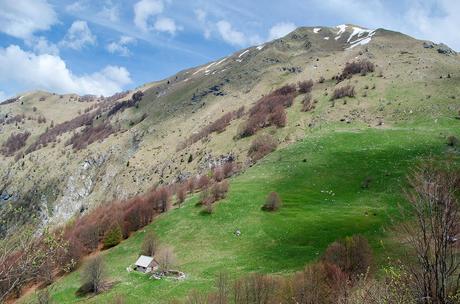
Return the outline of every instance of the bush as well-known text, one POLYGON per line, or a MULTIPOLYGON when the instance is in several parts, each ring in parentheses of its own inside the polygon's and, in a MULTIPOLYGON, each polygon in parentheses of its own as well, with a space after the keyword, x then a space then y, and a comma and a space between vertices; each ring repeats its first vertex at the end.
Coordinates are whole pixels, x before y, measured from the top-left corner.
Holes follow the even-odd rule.
POLYGON ((148 193, 146 198, 149 203, 153 209, 161 213, 165 212, 171 208, 171 193, 169 188, 163 186, 148 193))
POLYGON ((357 235, 334 242, 328 246, 322 258, 323 261, 337 265, 344 272, 348 274, 351 278, 355 278, 360 275, 366 273, 371 265, 372 261, 372 250, 368 242, 364 237, 357 235))
POLYGON ((229 186, 228 182, 225 180, 214 184, 211 189, 211 194, 213 195, 214 199, 214 201, 217 201, 225 198, 227 191, 228 193, 229 186))
POLYGON ((345 97, 354 97, 355 95, 355 90, 354 86, 348 85, 347 85, 335 89, 332 96, 331 95, 331 100, 334 100, 339 99, 345 97))
POLYGON ((457 137, 452 135, 447 138, 447 145, 451 147, 455 147, 459 146, 460 141, 459 140, 457 137))
POLYGON ((265 211, 276 211, 282 206, 282 202, 279 196, 276 192, 271 192, 268 196, 265 203, 262 207, 261 209, 265 211))
POLYGON ((222 168, 223 172, 225 178, 228 178, 232 176, 234 172, 235 168, 234 167, 234 163, 231 161, 225 163, 222 168))
POLYGON ((309 81, 302 81, 298 83, 299 91, 300 94, 304 94, 309 93, 312 91, 313 85, 313 81, 311 80, 307 80, 309 81))
POLYGON ((286 125, 287 119, 286 111, 285 111, 283 106, 279 105, 280 106, 276 106, 271 114, 270 113, 269 119, 269 123, 278 127, 279 128, 283 127, 286 125))
POLYGON ((180 185, 177 191, 176 196, 177 203, 179 207, 180 209, 180 207, 185 200, 187 193, 187 185, 185 184, 181 185, 180 185))
MULTIPOLYGON (((240 107, 238 110, 225 114, 221 117, 200 130, 199 132, 192 135, 189 138, 179 145, 178 150, 182 150, 186 147, 191 145, 206 137, 213 132, 220 133, 224 131, 228 125, 230 125, 231 121, 242 116, 244 112, 244 107, 240 107)), ((192 154, 189 158, 189 164, 192 160, 192 154)))
POLYGON ((31 133, 27 131, 23 133, 12 133, 8 138, 2 145, 0 151, 4 156, 11 156, 16 152, 25 146, 26 142, 29 137, 31 133))
POLYGON ((323 262, 318 262, 307 266, 303 272, 296 273, 292 278, 290 282, 290 289, 292 294, 288 293, 288 297, 293 299, 295 303, 339 303, 338 299, 345 294, 347 285, 347 275, 342 272, 336 265, 323 262))
POLYGON ((302 102, 302 106, 301 110, 302 112, 306 112, 311 111, 314 107, 314 103, 313 103, 311 94, 306 94, 303 99, 302 102))
POLYGON ((355 62, 347 63, 343 70, 341 74, 337 77, 337 81, 339 82, 351 77, 352 75, 356 74, 360 74, 364 76, 368 73, 370 72, 374 72, 375 68, 374 64, 368 60, 367 59, 363 59, 355 62))
POLYGON ((251 144, 248 152, 248 156, 254 161, 256 161, 262 158, 268 154, 276 150, 277 144, 277 143, 273 137, 267 134, 265 134, 256 138, 251 144))
POLYGON ((206 175, 201 175, 198 180, 197 184, 197 188, 202 190, 207 189, 210 183, 210 180, 208 176, 206 175))
POLYGON ((121 242, 122 238, 122 232, 120 227, 118 224, 114 224, 106 233, 103 240, 103 244, 105 249, 113 247, 117 245, 121 242))
POLYGON ((101 141, 103 140, 112 134, 116 132, 114 128, 112 127, 110 123, 105 122, 97 126, 88 126, 79 133, 74 134, 65 145, 72 145, 72 148, 77 151, 85 148, 89 145, 97 141, 101 141))
POLYGON ((248 120, 239 126, 238 135, 241 137, 246 137, 255 134, 258 130, 275 124, 278 127, 284 127, 286 124, 286 115, 285 108, 292 106, 293 101, 297 94, 296 87, 292 85, 286 85, 261 98, 249 111, 249 115, 248 120))
POLYGON ((216 167, 213 171, 213 179, 217 182, 218 182, 222 181, 225 177, 222 167, 216 167))
POLYGON ((125 109, 133 107, 137 105, 142 99, 143 95, 144 95, 142 91, 136 91, 138 92, 134 93, 131 99, 117 103, 114 105, 112 107, 107 113, 107 117, 114 115, 119 112, 123 112, 125 109))
POLYGON ((100 114, 100 110, 97 111, 83 114, 76 117, 69 121, 64 122, 54 126, 55 127, 50 128, 45 132, 39 136, 37 140, 28 147, 25 152, 27 154, 37 150, 49 143, 56 141, 57 137, 67 132, 74 130, 83 126, 88 126, 92 124, 93 120, 96 116, 100 114))

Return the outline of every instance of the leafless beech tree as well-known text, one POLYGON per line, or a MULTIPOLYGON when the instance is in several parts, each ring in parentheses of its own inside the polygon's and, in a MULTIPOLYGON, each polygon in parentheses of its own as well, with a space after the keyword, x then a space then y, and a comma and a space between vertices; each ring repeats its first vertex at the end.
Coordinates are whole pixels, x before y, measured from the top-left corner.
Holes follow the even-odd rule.
POLYGON ((105 268, 103 260, 101 256, 97 256, 92 258, 85 267, 83 271, 82 282, 82 288, 86 292, 93 292, 97 294, 102 290, 104 282, 105 274, 105 268))
POLYGON ((160 271, 167 272, 175 265, 176 261, 176 257, 173 248, 169 246, 165 246, 167 247, 160 248, 157 254, 157 263, 158 261, 160 271))
POLYGON ((266 304, 273 303, 272 298, 273 300, 280 284, 273 277, 260 274, 254 274, 236 281, 233 286, 233 302, 236 304, 266 304))
POLYGON ((451 168, 447 163, 443 168, 437 167, 430 163, 417 168, 411 175, 409 181, 412 189, 406 193, 410 206, 409 211, 415 222, 411 221, 401 225, 407 238, 407 242, 416 258, 415 264, 410 266, 410 271, 414 279, 414 284, 420 303, 446 304, 452 303, 450 299, 459 288, 460 274, 460 261, 458 255, 459 221, 459 207, 455 192, 459 190, 460 180, 460 172, 451 168))
POLYGON ((44 274, 48 273, 46 267, 52 267, 53 269, 58 266, 51 262, 57 260, 58 254, 66 250, 66 243, 51 233, 46 230, 38 238, 34 226, 26 226, 21 229, 16 230, 13 235, 8 235, 4 238, 0 240, 0 303, 10 296, 20 296, 21 291, 24 286, 36 280, 42 280, 44 274))
POLYGON ((144 237, 141 254, 148 256, 154 256, 158 248, 159 243, 157 238, 154 232, 148 232, 144 237))

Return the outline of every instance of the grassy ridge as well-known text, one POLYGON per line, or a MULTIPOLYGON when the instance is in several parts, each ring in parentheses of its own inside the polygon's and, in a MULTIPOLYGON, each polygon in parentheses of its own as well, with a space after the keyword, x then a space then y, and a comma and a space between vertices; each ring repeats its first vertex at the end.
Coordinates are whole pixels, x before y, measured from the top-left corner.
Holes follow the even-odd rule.
MULTIPOLYGON (((126 267, 135 261, 145 232, 141 231, 118 246, 103 253, 105 258, 110 278, 119 282, 111 291, 86 300, 91 303, 108 303, 117 295, 123 295, 127 303, 162 303, 174 298, 182 298, 192 289, 210 289, 217 272, 224 270, 236 277, 252 271, 280 274, 300 269, 307 263, 317 258, 329 243, 338 238, 358 233, 364 234, 370 240, 376 254, 377 264, 384 263, 386 256, 397 250, 392 247, 384 228, 389 227, 391 215, 395 213, 398 203, 402 202, 401 189, 404 185, 408 168, 426 156, 442 154, 447 149, 438 130, 428 131, 424 129, 369 129, 336 131, 326 130, 307 136, 304 140, 273 153, 243 174, 232 179, 228 198, 219 202, 213 215, 203 216, 195 205, 196 197, 189 199, 183 208, 164 214, 145 230, 154 230, 162 241, 174 247, 179 259, 180 267, 187 275, 187 280, 180 282, 151 280, 142 274, 126 272, 126 267), (278 191, 285 204, 278 213, 266 213, 259 210, 269 191, 278 191), (368 176, 373 179, 368 190, 361 189, 361 182, 368 176), (238 227, 243 233, 238 239, 233 233, 238 227)), ((79 270, 54 283, 53 298, 60 303, 72 303, 83 300, 74 296, 79 284, 79 270)))

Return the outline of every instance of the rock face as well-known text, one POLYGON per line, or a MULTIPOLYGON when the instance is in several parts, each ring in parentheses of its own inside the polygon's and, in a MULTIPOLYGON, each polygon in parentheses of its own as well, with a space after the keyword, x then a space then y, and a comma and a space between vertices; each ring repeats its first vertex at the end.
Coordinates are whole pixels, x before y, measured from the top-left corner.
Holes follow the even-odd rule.
POLYGON ((429 49, 435 49, 439 52, 438 53, 446 55, 456 55, 457 53, 452 49, 446 45, 442 43, 438 44, 436 44, 430 41, 427 41, 423 42, 423 47, 429 49))
POLYGON ((88 208, 87 199, 93 190, 96 182, 96 178, 99 173, 99 168, 103 165, 106 160, 106 156, 101 155, 95 158, 89 158, 82 163, 76 172, 68 177, 61 199, 57 201, 53 210, 51 219, 49 220, 53 223, 60 223, 64 222, 80 211, 81 212, 88 208))
POLYGON ((449 55, 456 55, 456 52, 450 48, 446 45, 442 43, 438 45, 437 51, 442 54, 449 55))

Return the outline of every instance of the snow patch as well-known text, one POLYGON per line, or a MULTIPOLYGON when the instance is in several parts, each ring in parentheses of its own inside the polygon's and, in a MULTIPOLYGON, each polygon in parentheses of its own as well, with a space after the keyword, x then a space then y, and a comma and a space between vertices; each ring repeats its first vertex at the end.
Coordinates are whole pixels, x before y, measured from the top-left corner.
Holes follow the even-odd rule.
POLYGON ((212 63, 205 67, 199 69, 192 74, 193 75, 194 75, 202 71, 206 71, 204 72, 207 73, 209 72, 209 68, 211 68, 214 64, 215 66, 216 62, 212 62, 212 63))
POLYGON ((358 27, 353 27, 353 31, 349 37, 347 41, 347 43, 351 43, 350 42, 353 38, 353 37, 357 35, 358 38, 362 37, 365 34, 369 35, 368 36, 374 31, 372 30, 363 29, 358 27))
POLYGON ((313 31, 316 35, 320 30, 321 32, 321 28, 314 28, 313 31))
POLYGON ((266 45, 259 45, 258 47, 257 45, 257 50, 259 50, 259 51, 263 49, 265 46, 266 45))
POLYGON ((329 40, 331 38, 329 37, 324 37, 324 40, 329 40))
POLYGON ((339 29, 338 33, 337 31, 337 36, 335 37, 335 41, 336 40, 340 39, 341 35, 346 31, 347 25, 343 24, 342 25, 338 25, 335 27, 339 29))
POLYGON ((220 64, 229 58, 227 57, 225 57, 225 58, 216 63, 216 66, 220 64))
POLYGON ((241 53, 238 57, 240 58, 250 51, 249 49, 241 53))
POLYGON ((375 33, 376 32, 372 32, 366 37, 365 37, 358 39, 355 41, 351 43, 350 47, 346 48, 346 50, 352 49, 353 48, 359 45, 365 45, 369 43, 371 41, 372 37, 375 33))

